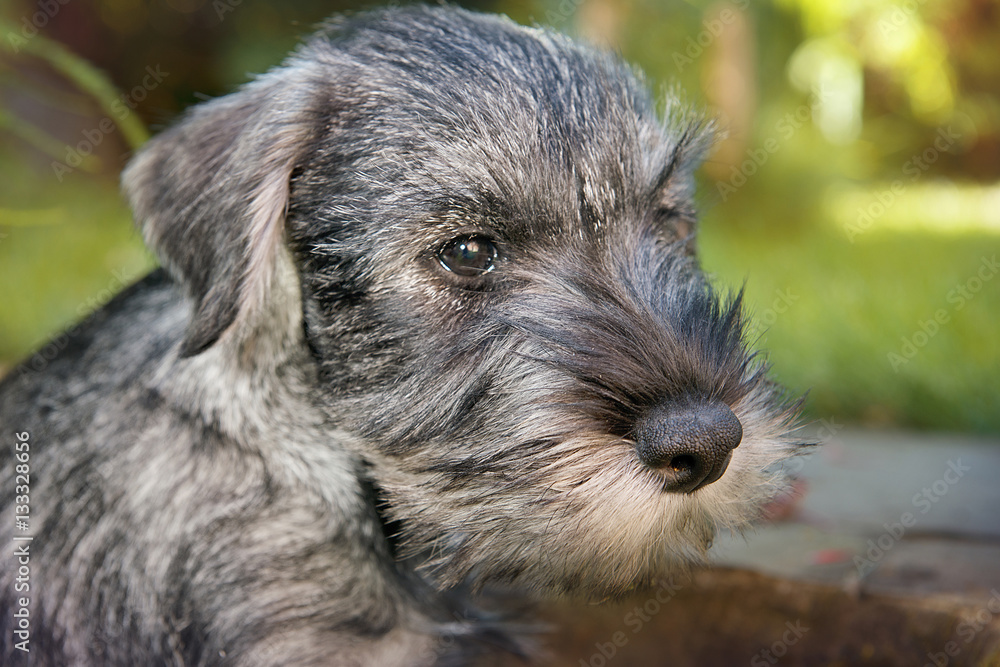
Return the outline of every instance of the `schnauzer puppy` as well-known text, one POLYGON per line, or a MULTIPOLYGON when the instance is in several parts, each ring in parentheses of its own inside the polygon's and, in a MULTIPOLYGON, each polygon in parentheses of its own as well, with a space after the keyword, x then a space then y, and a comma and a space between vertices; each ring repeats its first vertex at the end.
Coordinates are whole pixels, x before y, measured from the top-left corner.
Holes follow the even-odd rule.
POLYGON ((623 595, 703 556, 717 528, 743 528, 783 483, 775 464, 798 449, 789 431, 795 411, 746 346, 739 298, 714 293, 695 260, 692 171, 710 142, 711 128, 672 100, 661 117, 629 67, 548 31, 452 8, 414 7, 333 19, 281 66, 230 95, 198 106, 141 150, 123 174, 124 188, 148 244, 163 265, 68 334, 68 346, 42 370, 30 365, 13 370, 0 387, 0 418, 7 440, 2 462, 2 662, 59 665, 462 665, 521 646, 502 622, 468 603, 478 589, 599 599, 623 595))

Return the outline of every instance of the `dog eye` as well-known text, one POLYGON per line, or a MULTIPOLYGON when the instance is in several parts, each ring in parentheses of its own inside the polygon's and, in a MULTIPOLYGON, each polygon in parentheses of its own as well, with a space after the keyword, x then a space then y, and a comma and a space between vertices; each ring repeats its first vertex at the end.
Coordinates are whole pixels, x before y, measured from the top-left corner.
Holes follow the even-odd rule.
POLYGON ((485 274, 494 268, 498 253, 495 245, 487 238, 475 235, 457 237, 445 245, 437 252, 437 258, 443 267, 459 276, 471 277, 485 274))

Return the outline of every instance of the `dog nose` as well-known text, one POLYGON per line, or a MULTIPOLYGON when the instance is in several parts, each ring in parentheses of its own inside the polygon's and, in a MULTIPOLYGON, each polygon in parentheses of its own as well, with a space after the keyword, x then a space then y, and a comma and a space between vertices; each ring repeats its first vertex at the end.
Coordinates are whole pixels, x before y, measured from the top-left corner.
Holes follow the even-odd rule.
POLYGON ((659 473, 664 479, 664 490, 679 493, 690 493, 718 480, 728 467, 734 449, 740 444, 743 434, 741 423, 729 407, 722 402, 702 400, 681 400, 661 403, 638 421, 633 434, 637 453, 642 462, 659 473))

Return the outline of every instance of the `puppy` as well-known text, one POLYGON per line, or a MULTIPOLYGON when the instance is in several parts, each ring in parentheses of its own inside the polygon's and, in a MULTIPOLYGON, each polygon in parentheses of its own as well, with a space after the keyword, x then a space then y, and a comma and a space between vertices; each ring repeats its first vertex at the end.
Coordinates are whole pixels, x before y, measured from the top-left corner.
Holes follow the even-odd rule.
POLYGON ((2 540, 18 550, 0 573, 4 664, 69 665, 465 665, 523 648, 502 623, 474 609, 464 594, 487 586, 532 596, 616 597, 704 556, 716 529, 745 527, 782 483, 775 465, 798 449, 789 431, 795 411, 744 344, 740 301, 713 292, 695 258, 692 171, 711 140, 711 129, 672 99, 662 120, 629 67, 548 31, 451 8, 410 7, 334 19, 279 67, 228 96, 198 106, 141 150, 124 173, 124 187, 144 236, 163 265, 68 334, 69 345, 40 372, 25 364, 0 384, 0 420, 10 441, 2 459, 2 540))

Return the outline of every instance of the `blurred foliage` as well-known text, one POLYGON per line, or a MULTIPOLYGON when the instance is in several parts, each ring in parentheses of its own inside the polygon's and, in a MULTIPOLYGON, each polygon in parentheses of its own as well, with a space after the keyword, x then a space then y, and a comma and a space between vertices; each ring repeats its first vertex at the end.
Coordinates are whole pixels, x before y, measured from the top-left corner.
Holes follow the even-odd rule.
MULTIPOLYGON (((547 24, 618 51, 641 68, 660 100, 677 93, 718 119, 721 140, 701 172, 702 263, 723 284, 746 284, 746 300, 758 319, 758 338, 778 376, 796 394, 811 388, 808 409, 814 418, 1000 433, 1000 284, 992 258, 1000 253, 1000 4, 991 0, 776 0, 772 2, 627 0, 484 0, 465 6, 506 13, 519 22, 547 24)), ((0 271, 0 371, 108 299, 113 292, 152 266, 116 189, 116 176, 138 142, 192 104, 230 91, 250 76, 279 62, 301 36, 332 12, 356 9, 355 3, 306 0, 272 3, 237 0, 15 0, 0 6, 0 271)))

